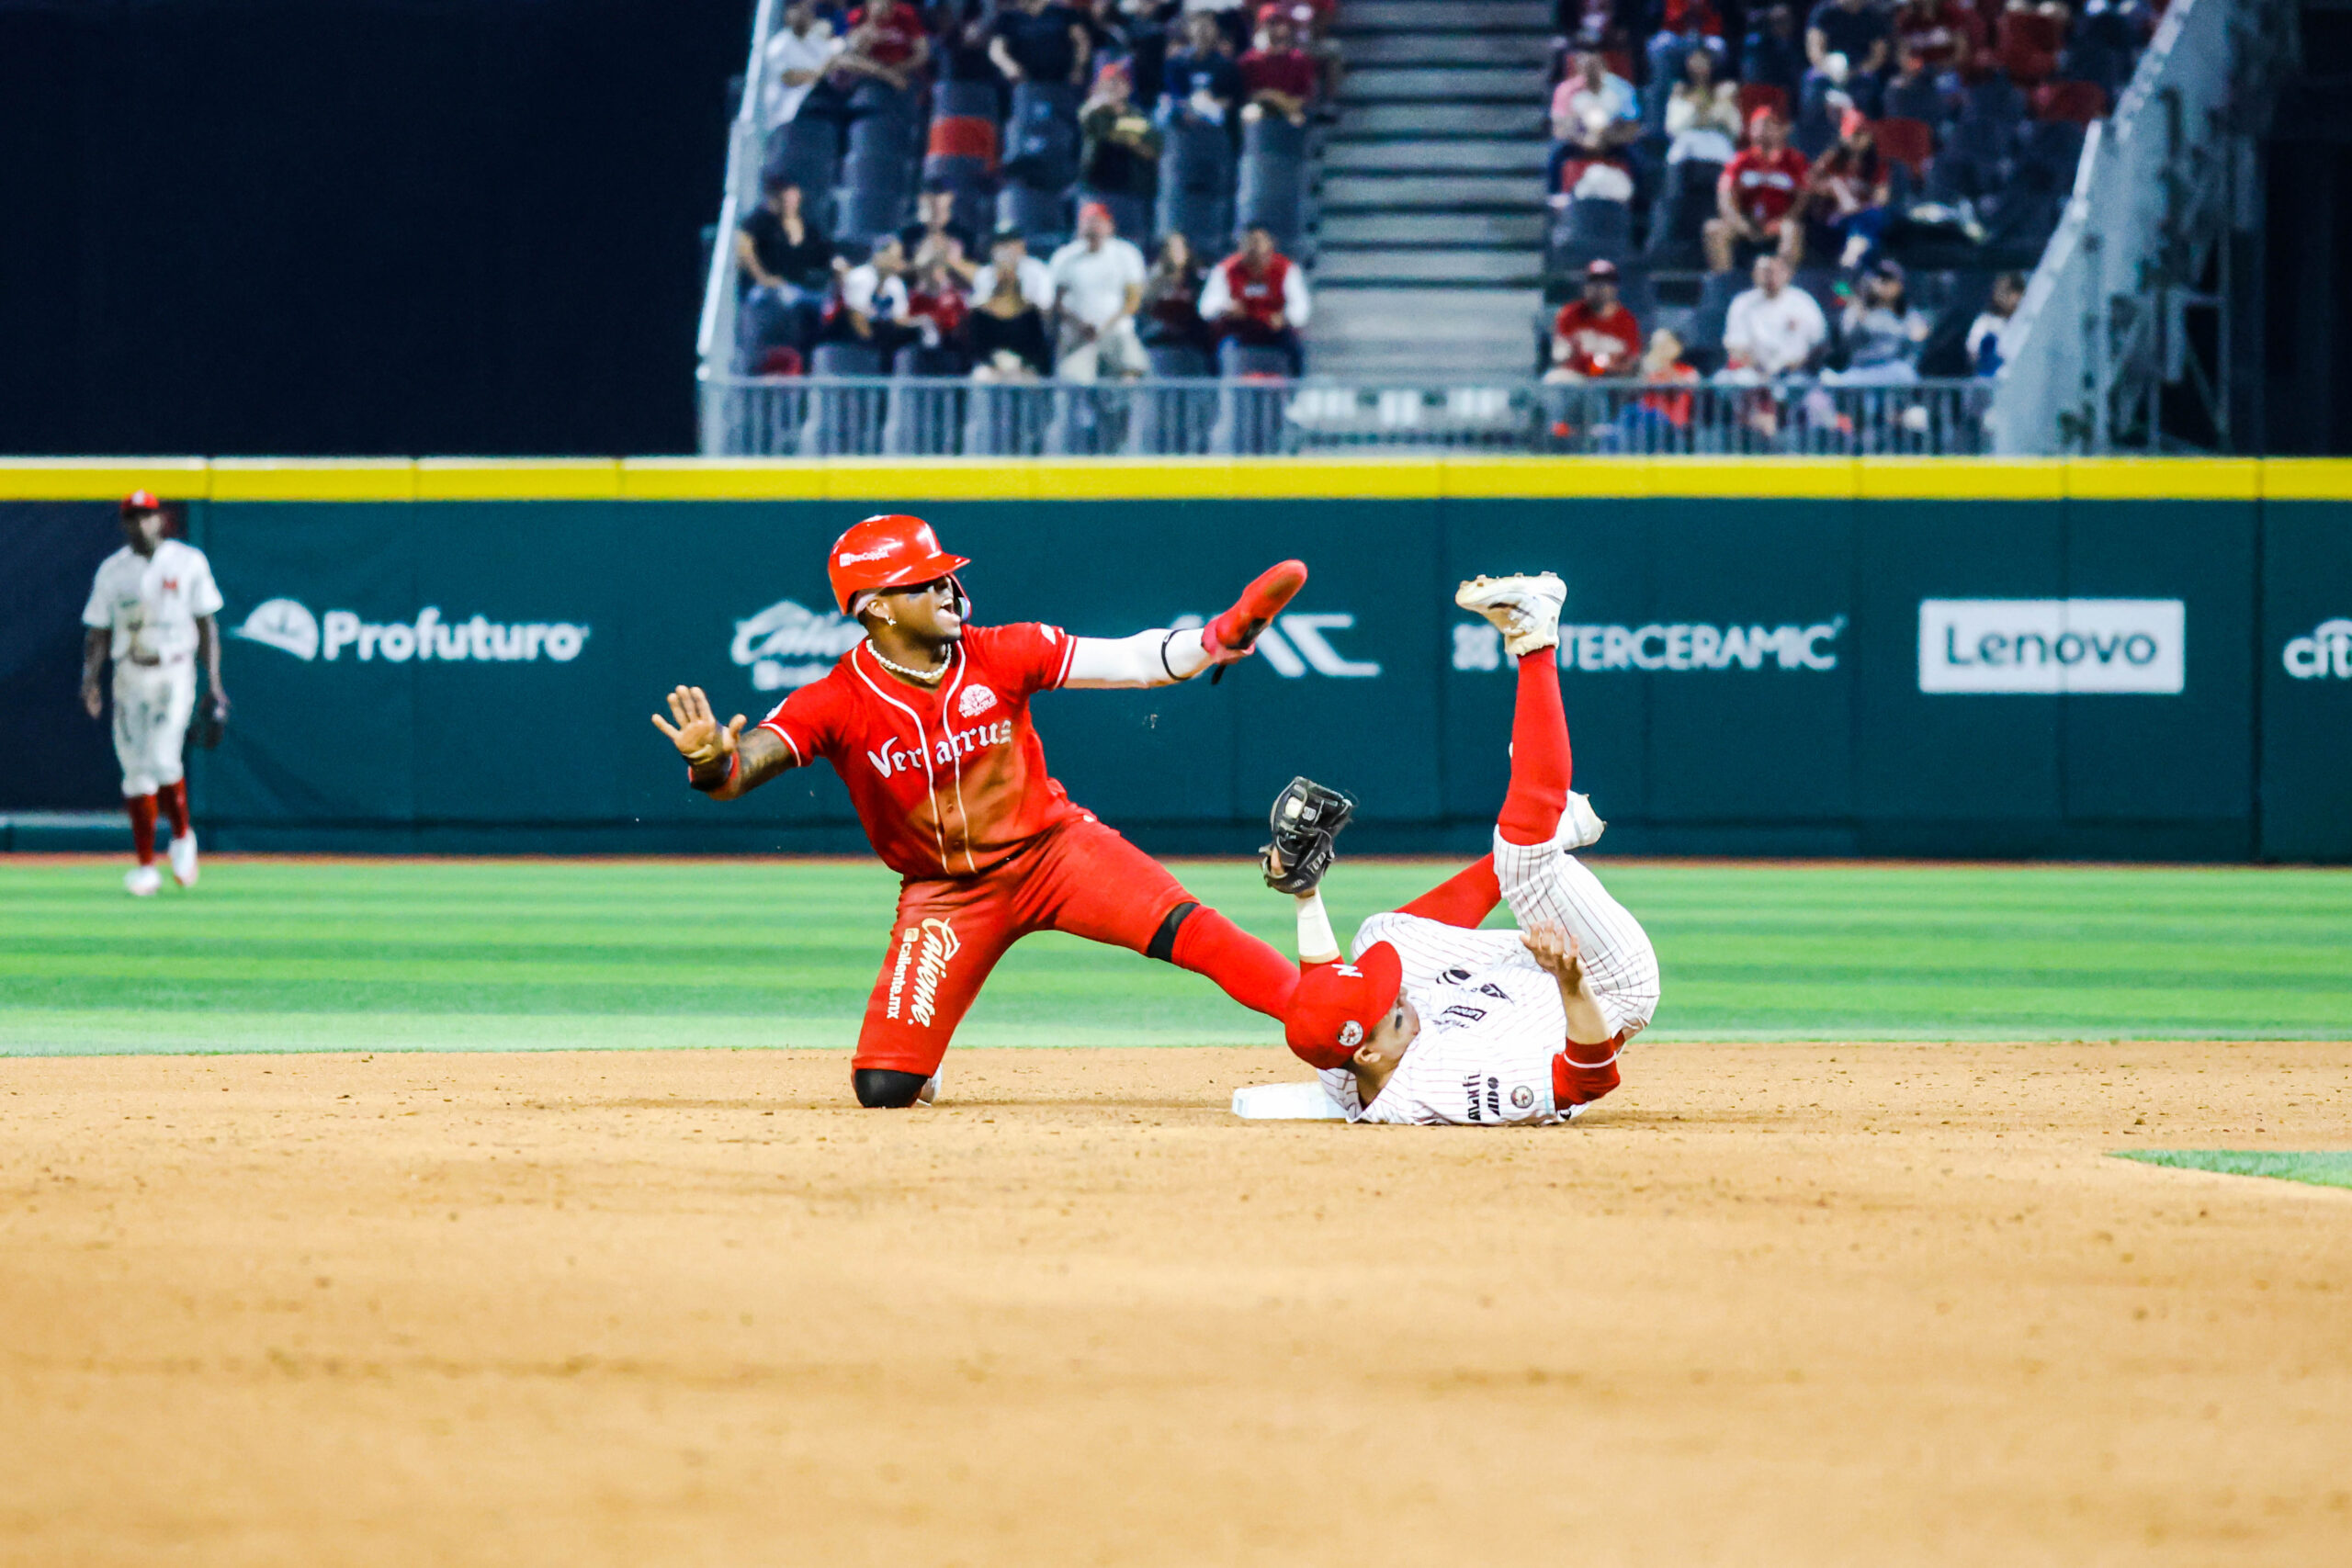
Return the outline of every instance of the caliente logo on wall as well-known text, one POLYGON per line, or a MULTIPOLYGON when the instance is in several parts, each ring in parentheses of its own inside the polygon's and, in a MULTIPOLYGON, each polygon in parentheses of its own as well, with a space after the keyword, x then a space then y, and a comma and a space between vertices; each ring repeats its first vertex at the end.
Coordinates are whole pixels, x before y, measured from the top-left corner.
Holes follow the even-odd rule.
POLYGON ((348 656, 361 661, 527 662, 570 662, 580 655, 592 630, 587 625, 566 622, 499 623, 479 614, 463 620, 446 619, 439 607, 424 607, 411 621, 370 622, 353 611, 333 608, 319 617, 298 600, 274 597, 256 605, 234 631, 235 636, 278 649, 304 661, 337 661, 348 656))

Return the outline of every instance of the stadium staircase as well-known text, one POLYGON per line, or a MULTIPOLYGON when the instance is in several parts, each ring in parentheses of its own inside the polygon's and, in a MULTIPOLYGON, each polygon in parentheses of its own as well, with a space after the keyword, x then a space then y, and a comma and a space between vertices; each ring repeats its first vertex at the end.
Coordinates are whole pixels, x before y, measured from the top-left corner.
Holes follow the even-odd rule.
POLYGON ((1527 321, 1537 305, 1544 220, 1541 185, 1547 150, 1542 111, 1553 11, 1544 0, 1350 0, 1336 24, 1350 68, 1324 164, 1312 369, 1340 377, 1526 375, 1529 355, 1527 321))

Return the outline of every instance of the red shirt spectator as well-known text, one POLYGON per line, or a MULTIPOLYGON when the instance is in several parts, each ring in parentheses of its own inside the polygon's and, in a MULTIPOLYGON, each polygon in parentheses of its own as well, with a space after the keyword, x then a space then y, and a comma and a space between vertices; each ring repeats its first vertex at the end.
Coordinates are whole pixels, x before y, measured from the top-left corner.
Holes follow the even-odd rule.
POLYGON ((1754 143, 1737 152, 1721 175, 1721 188, 1731 193, 1739 212, 1758 229, 1770 231, 1786 216, 1805 186, 1809 167, 1808 160, 1793 147, 1783 146, 1772 152, 1754 143))
POLYGON ((1305 52, 1295 48, 1282 49, 1253 49, 1243 55, 1238 63, 1246 94, 1253 96, 1261 91, 1272 91, 1300 101, 1313 98, 1317 76, 1313 63, 1305 52))
POLYGON ((1712 0, 1664 0, 1661 15, 1661 31, 1679 35, 1695 34, 1721 39, 1724 31, 1721 18, 1712 0))
POLYGON ((1621 302, 1617 293, 1618 273, 1614 265, 1604 260, 1592 263, 1587 269, 1581 298, 1564 306, 1555 317, 1553 332, 1555 372, 1583 379, 1621 375, 1634 368, 1644 348, 1635 315, 1621 302))
POLYGON ((894 70, 902 67, 912 58, 928 35, 916 6, 903 0, 888 6, 888 16, 878 14, 886 8, 880 6, 865 6, 848 14, 849 36, 854 41, 861 28, 870 28, 865 56, 894 70))
POLYGON ((910 320, 927 319, 934 324, 939 341, 951 342, 959 334, 968 312, 968 302, 953 277, 942 267, 926 268, 924 275, 908 292, 908 315, 910 320))
POLYGON ((1269 0, 1257 10, 1258 26, 1263 28, 1278 16, 1289 21, 1301 38, 1317 37, 1328 26, 1336 10, 1337 0, 1269 0))

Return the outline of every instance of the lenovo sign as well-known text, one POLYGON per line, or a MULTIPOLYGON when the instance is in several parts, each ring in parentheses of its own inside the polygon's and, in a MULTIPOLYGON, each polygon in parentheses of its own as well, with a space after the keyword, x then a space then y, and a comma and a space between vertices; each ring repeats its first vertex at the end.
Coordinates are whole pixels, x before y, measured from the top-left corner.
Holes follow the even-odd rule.
POLYGON ((1924 694, 2178 694, 2185 685, 2185 606, 2181 600, 2074 599, 2022 600, 1930 600, 1920 603, 1918 627, 1918 688, 1924 694))

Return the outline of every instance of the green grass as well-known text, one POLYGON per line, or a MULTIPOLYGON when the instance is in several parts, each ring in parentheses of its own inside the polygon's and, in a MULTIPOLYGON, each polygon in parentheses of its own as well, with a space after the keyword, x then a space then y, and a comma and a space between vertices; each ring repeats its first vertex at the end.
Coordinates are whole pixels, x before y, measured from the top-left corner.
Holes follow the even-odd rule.
POLYGON ((2123 1152, 2116 1156, 2164 1167, 2293 1180, 2317 1185, 2352 1189, 2352 1151, 2312 1152, 2267 1152, 2223 1150, 2153 1150, 2123 1152))
MULTIPOLYGON (((198 890, 133 902, 110 863, 13 863, 0 856, 0 1053, 849 1044, 880 958, 896 886, 877 865, 849 863, 215 861, 198 890)), ((2352 874, 2309 870, 1611 864, 1595 866, 1657 942, 1666 987, 1652 1039, 2352 1038, 2352 874)), ((977 1044, 1274 1043, 1275 1032, 1198 978, 1121 952, 1050 935, 1023 942, 999 970, 958 1039, 977 1044)), ((1451 866, 1344 861, 1327 889, 1339 929, 1412 897, 1451 866)), ((1290 909, 1239 863, 1179 866, 1193 891, 1288 951, 1290 909)))

